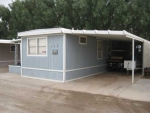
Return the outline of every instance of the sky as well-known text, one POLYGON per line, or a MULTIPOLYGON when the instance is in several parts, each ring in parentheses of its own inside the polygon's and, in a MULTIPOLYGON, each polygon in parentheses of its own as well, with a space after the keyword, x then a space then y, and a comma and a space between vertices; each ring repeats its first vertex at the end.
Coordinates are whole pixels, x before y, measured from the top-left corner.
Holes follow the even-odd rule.
POLYGON ((5 5, 3 6, 9 7, 8 4, 11 3, 13 3, 11 2, 15 0, 0 0, 0 5, 5 5))

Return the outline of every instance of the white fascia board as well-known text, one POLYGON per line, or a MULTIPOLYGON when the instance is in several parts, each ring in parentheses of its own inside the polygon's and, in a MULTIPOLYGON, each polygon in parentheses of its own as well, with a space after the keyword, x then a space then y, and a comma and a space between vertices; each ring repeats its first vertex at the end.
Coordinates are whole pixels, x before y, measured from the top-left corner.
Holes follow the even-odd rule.
POLYGON ((21 43, 21 39, 14 39, 12 40, 15 44, 16 42, 21 43))
POLYGON ((11 40, 0 40, 0 43, 10 44, 14 44, 15 43, 11 40))
POLYGON ((124 32, 122 31, 117 31, 103 30, 65 30, 64 33, 78 34, 85 34, 83 35, 90 34, 92 35, 95 34, 93 35, 97 34, 110 35, 124 35, 124 32))
POLYGON ((62 33, 62 31, 43 31, 39 32, 37 31, 31 32, 33 31, 29 32, 31 31, 27 32, 20 32, 18 33, 18 37, 28 36, 41 35, 51 34, 62 33))
POLYGON ((109 34, 112 35, 125 35, 123 31, 109 31, 109 34))
POLYGON ((125 32, 126 37, 136 40, 143 42, 144 42, 145 39, 142 38, 132 34, 128 32, 125 32))

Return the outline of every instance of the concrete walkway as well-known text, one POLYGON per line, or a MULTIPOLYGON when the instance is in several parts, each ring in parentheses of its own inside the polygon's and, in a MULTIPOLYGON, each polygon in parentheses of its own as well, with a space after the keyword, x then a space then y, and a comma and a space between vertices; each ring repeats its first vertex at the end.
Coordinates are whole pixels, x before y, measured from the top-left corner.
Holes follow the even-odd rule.
POLYGON ((132 84, 131 81, 131 75, 127 76, 126 73, 110 72, 112 73, 106 72, 108 73, 105 73, 89 77, 86 78, 73 81, 64 83, 59 83, 48 81, 34 79, 22 77, 21 76, 17 74, 7 73, 1 73, 0 76, 0 81, 4 80, 5 81, 15 82, 20 84, 27 84, 37 86, 39 86, 46 90, 47 89, 51 88, 65 90, 77 91, 90 93, 94 94, 98 94, 116 97, 118 98, 122 98, 134 100, 145 101, 150 101, 150 79, 141 79, 141 74, 136 74, 135 77, 135 84, 132 84))

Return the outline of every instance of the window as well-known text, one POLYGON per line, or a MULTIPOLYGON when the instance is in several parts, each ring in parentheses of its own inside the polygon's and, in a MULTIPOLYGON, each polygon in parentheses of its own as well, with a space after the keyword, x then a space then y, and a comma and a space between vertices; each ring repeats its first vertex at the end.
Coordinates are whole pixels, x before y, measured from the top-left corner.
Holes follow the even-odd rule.
POLYGON ((99 40, 97 40, 97 57, 98 59, 102 58, 102 57, 103 53, 102 55, 103 51, 103 42, 99 40))
POLYGON ((79 44, 81 44, 86 45, 87 43, 87 37, 85 36, 80 36, 79 39, 79 44))
POLYGON ((28 42, 28 54, 31 55, 36 55, 36 39, 29 39, 28 42))
POLYGON ((10 48, 10 52, 15 52, 15 45, 11 45, 10 48))
POLYGON ((45 55, 46 53, 46 39, 44 38, 39 38, 38 41, 38 54, 41 55, 45 55))
POLYGON ((33 39, 28 39, 28 55, 46 55, 46 54, 47 50, 46 52, 47 48, 47 39, 45 38, 31 38, 33 39))

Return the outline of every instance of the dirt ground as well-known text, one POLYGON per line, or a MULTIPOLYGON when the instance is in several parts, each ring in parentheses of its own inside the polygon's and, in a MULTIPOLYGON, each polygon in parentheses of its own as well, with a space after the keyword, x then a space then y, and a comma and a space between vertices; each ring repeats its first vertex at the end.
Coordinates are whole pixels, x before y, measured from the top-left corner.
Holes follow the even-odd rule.
POLYGON ((45 86, 45 87, 34 85, 10 81, 4 80, 0 80, 0 113, 150 113, 150 103, 146 102, 133 101, 129 100, 119 99, 112 97, 105 96, 79 92, 67 91, 52 89, 49 88, 45 86))

